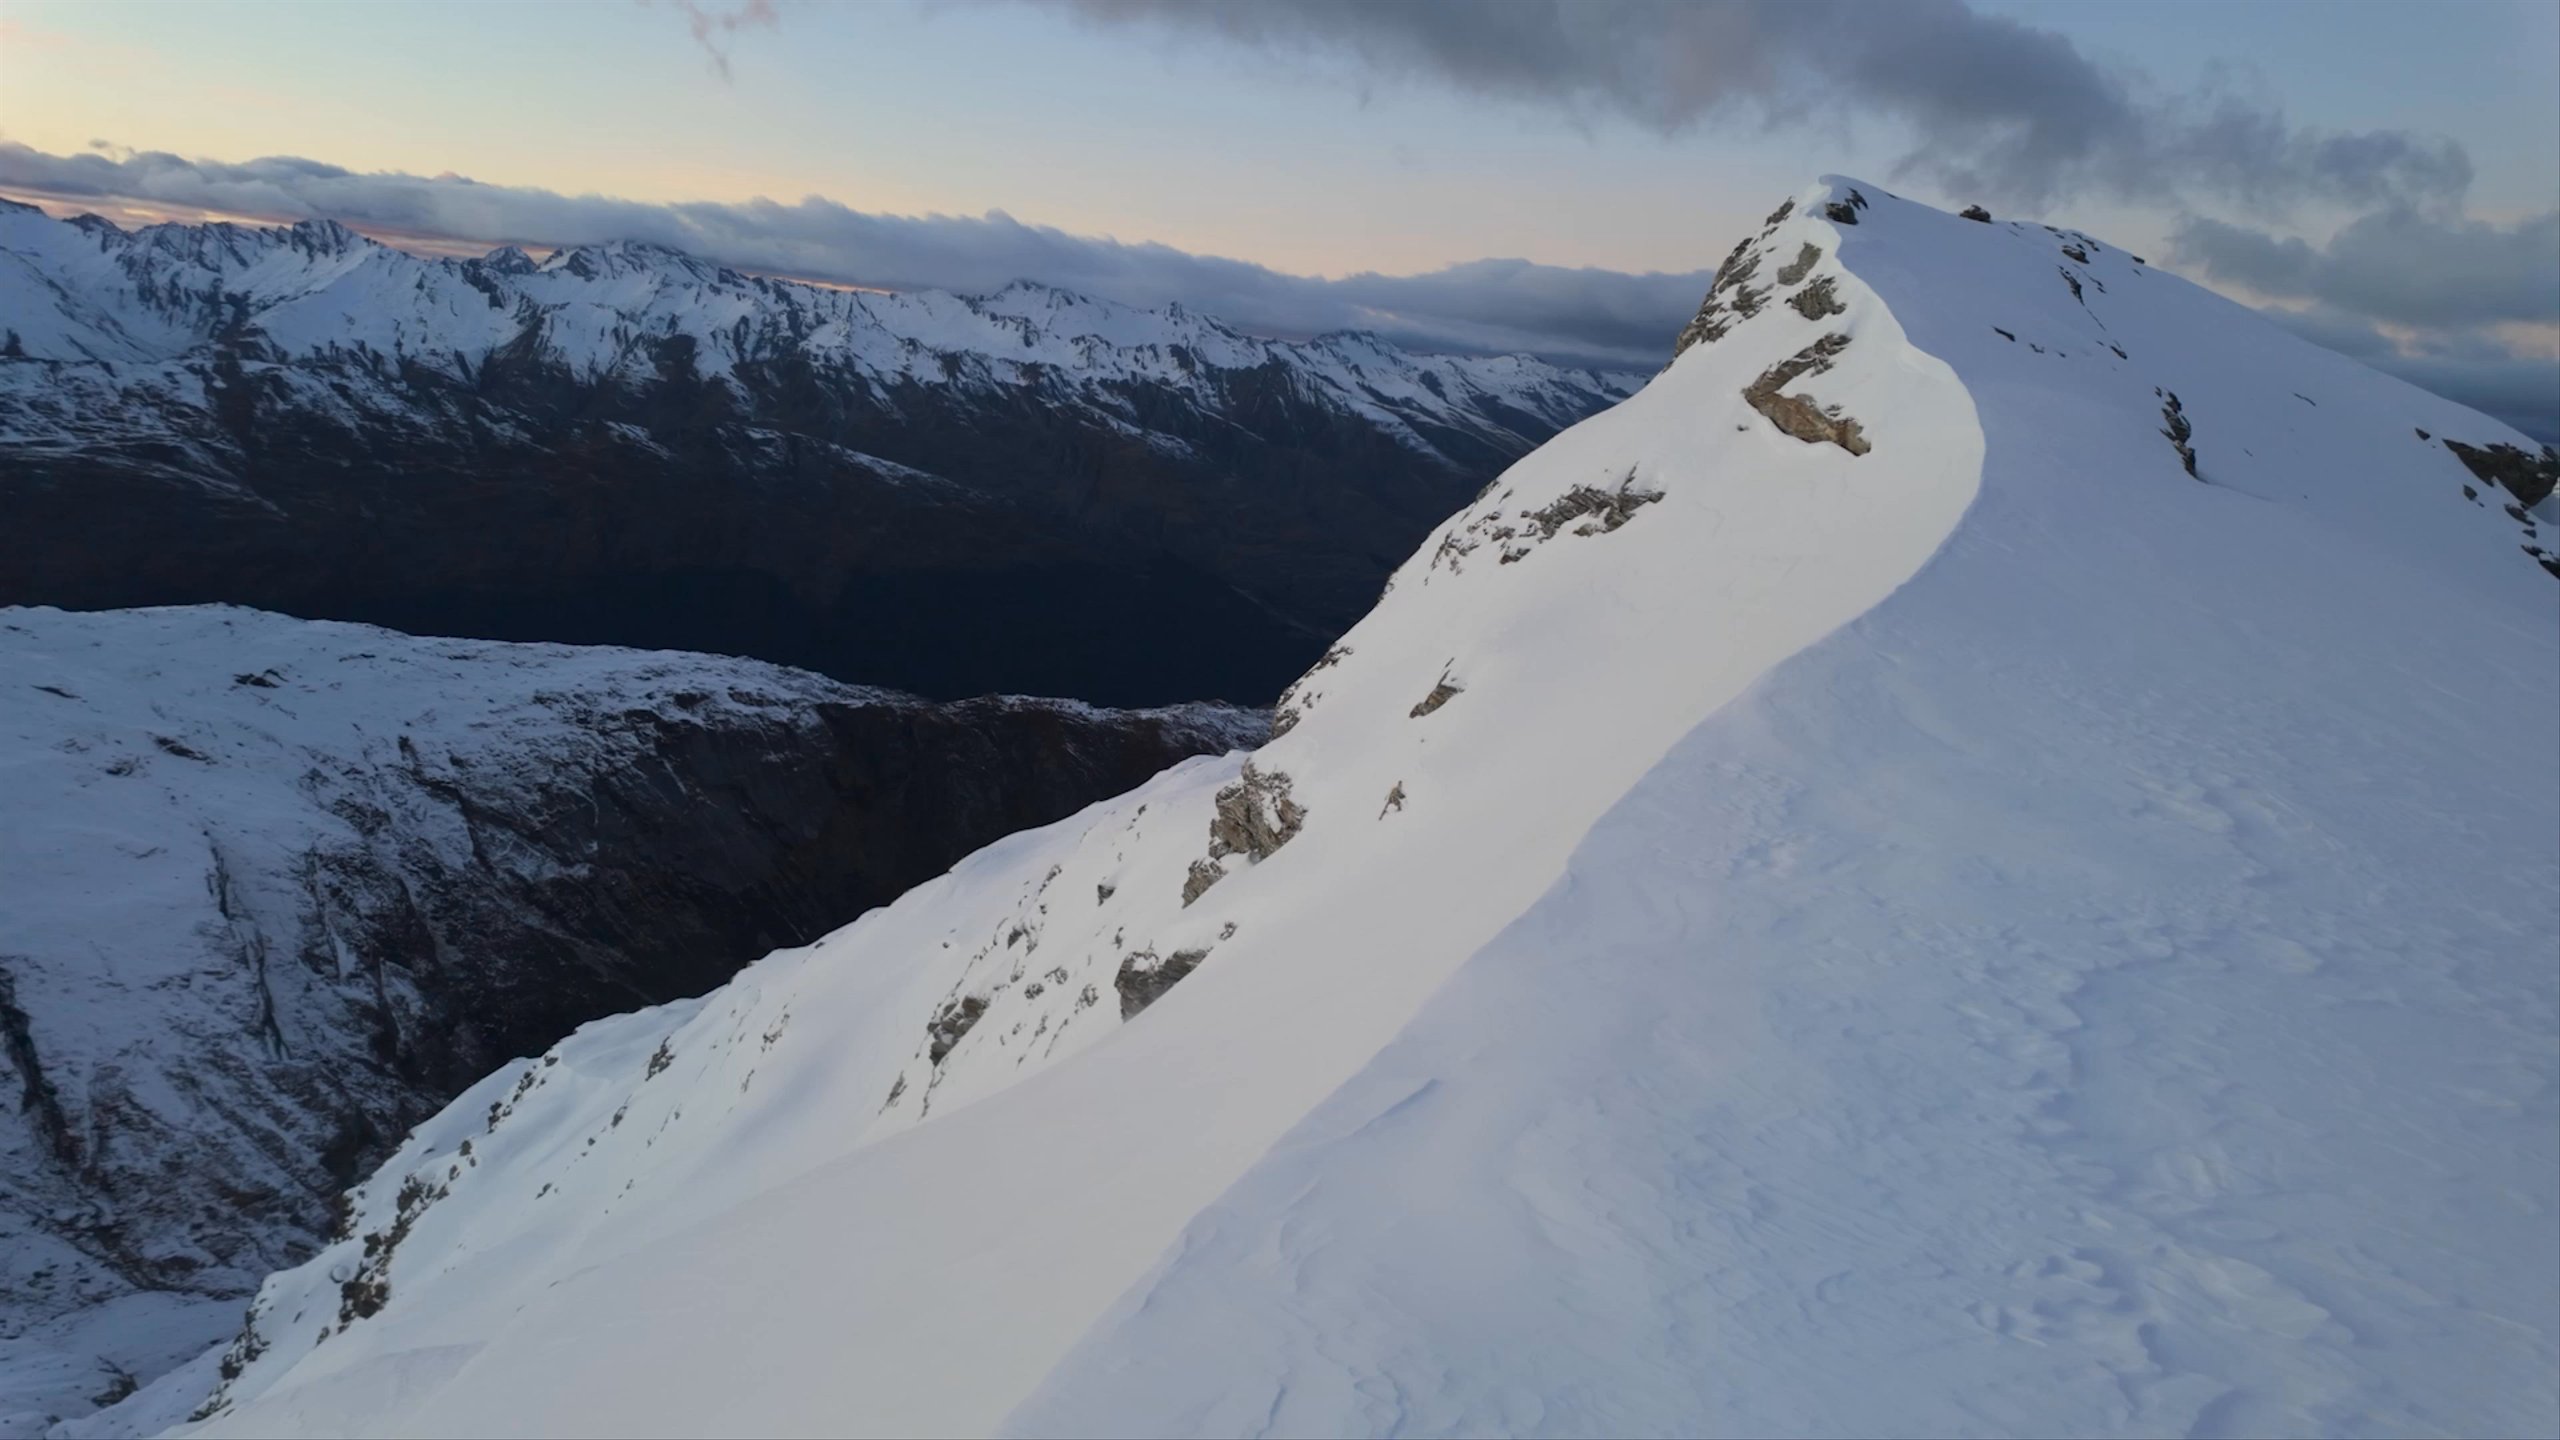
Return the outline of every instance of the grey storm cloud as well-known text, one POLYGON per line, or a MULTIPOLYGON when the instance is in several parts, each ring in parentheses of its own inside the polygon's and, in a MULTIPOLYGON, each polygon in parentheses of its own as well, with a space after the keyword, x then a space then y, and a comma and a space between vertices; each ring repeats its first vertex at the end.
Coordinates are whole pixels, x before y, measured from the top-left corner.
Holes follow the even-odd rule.
POLYGON ((397 240, 552 248, 625 239, 656 243, 746 271, 857 285, 983 293, 1024 277, 1143 307, 1177 302, 1250 330, 1291 338, 1356 327, 1425 348, 1502 352, 1529 351, 1572 363, 1656 366, 1707 284, 1706 273, 1628 273, 1489 258, 1410 277, 1365 273, 1332 280, 1287 274, 1254 263, 1028 225, 1005 214, 900 216, 865 213, 824 198, 659 204, 394 172, 364 173, 294 156, 226 163, 123 150, 62 156, 0 141, 0 189, 62 203, 118 202, 287 220, 330 218, 397 240))
POLYGON ((2337 133, 2296 128, 2276 109, 2225 85, 2177 95, 2152 92, 2142 77, 2101 66, 2061 34, 1945 0, 1727 0, 1396 0, 1066 0, 1077 14, 1097 25, 1146 28, 1353 65, 1366 78, 1432 80, 1474 94, 1563 108, 1586 117, 1616 117, 1669 133, 1716 120, 1782 124, 1835 116, 1884 118, 1906 125, 1919 143, 1899 168, 1995 201, 2030 205, 2074 192, 2149 198, 2211 193, 2264 203, 2433 204, 2458 200, 2473 178, 2468 155, 2453 141, 2395 130, 2337 133))
POLYGON ((2172 237, 2179 258, 2215 277, 2272 297, 2308 300, 2383 322, 2420 326, 2466 325, 2510 321, 2560 323, 2560 210, 2503 225, 2462 218, 2436 218, 2399 207, 2367 214, 2346 225, 2322 247, 2203 217, 2187 218, 2172 237))

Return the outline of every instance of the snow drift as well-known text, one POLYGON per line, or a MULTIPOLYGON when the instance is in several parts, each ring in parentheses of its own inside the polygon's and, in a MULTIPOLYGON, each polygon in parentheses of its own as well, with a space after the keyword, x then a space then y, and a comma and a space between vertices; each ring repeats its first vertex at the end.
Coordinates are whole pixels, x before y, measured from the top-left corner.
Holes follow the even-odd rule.
POLYGON ((236 1343, 113 1413, 128 1427, 198 1418, 206 1433, 1477 1433, 2534 1431, 2560 1422, 2554 954, 2560 927, 2560 631, 2530 488, 2549 463, 2496 423, 2302 344, 2238 308, 2075 232, 1967 220, 1826 180, 1736 249, 1668 371, 1510 469, 1398 570, 1375 611, 1284 698, 1278 736, 1251 757, 1192 760, 1121 799, 992 847, 886 909, 694 1001, 597 1024, 465 1094, 356 1191, 341 1242, 263 1288, 236 1343), (2494 486, 2451 439, 2519 478, 2494 486))

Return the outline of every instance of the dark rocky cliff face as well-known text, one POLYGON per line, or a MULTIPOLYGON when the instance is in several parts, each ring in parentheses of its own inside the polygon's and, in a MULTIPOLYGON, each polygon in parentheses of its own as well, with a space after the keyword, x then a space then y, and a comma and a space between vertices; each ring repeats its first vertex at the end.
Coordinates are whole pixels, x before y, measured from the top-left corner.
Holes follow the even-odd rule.
POLYGON ((625 430, 572 413, 538 418, 475 398, 443 430, 337 429, 274 401, 255 401, 226 445, 174 467, 112 448, 10 456, 0 467, 0 502, 15 519, 0 535, 0 601, 98 608, 215 601, 432 633, 733 652, 945 698, 992 692, 1076 694, 1102 703, 1147 704, 1213 696, 1266 702, 1372 599, 1392 560, 1485 478, 1351 436, 1260 453, 1238 439, 1224 461, 1118 446, 1043 411, 884 416, 839 427, 862 445, 967 474, 968 484, 922 483, 828 443, 733 421, 676 429, 652 396, 611 397, 647 423, 625 430))
POLYGON ((1206 705, 1134 712, 1009 697, 942 705, 737 659, 431 640, 224 608, 95 613, 0 609, 0 770, 12 836, 0 839, 0 1088, 0 1334, 139 1289, 232 1297, 309 1251, 331 1229, 334 1197, 418 1120, 510 1058, 536 1053, 593 1018, 702 993, 767 951, 812 940, 1006 834, 1061 818, 1191 755, 1260 743, 1261 715, 1206 705))
POLYGON ((804 943, 932 878, 981 846, 1131 788, 1182 758, 1260 743, 1258 715, 1203 707, 1124 712, 1009 697, 937 705, 889 695, 783 706, 732 690, 724 703, 629 707, 618 697, 570 698, 554 710, 604 743, 607 763, 526 774, 411 765, 380 776, 350 766, 332 807, 365 837, 362 849, 307 851, 312 909, 291 948, 317 967, 322 945, 354 946, 373 968, 416 976, 418 995, 406 1006, 365 1006, 375 1061, 440 1102, 510 1058, 537 1052, 586 1020, 702 993, 769 950, 804 943), (472 835, 470 864, 449 869, 398 822, 399 807, 425 803, 458 819, 472 835))

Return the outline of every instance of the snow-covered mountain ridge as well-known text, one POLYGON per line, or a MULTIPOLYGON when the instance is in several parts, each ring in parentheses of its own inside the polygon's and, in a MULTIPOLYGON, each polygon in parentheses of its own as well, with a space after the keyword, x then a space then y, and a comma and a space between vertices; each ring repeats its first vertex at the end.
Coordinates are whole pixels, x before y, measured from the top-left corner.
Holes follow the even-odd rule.
POLYGON ((342 1241, 263 1288, 238 1342, 115 1412, 129 1426, 198 1417, 203 1433, 2532 1433, 2560 1425, 2560 974, 2560 755, 2516 740, 2560 730, 2560 599, 2540 564, 2543 457, 2495 422, 2352 364, 2082 234, 1950 216, 1835 179, 1798 194, 1734 254, 1667 372, 1508 470, 1398 568, 1380 604, 1283 698, 1279 734, 1252 756, 1188 761, 1120 799, 991 847, 885 909, 693 1001, 599 1023, 464 1094, 356 1191, 342 1241))
POLYGON ((1257 742, 1260 717, 1210 706, 1138 713, 1019 698, 940 705, 726 657, 445 641, 216 607, 86 614, 0 608, 0 1082, 13 1103, 0 1110, 0 1431, 12 1436, 112 1389, 118 1372, 149 1378, 225 1331, 263 1275, 312 1253, 330 1232, 335 1194, 373 1168, 409 1128, 496 1065, 547 1045, 588 1018, 706 990, 766 949, 825 932, 992 839, 1123 789, 1179 758, 1257 742))
MULTIPOLYGON (((324 220, 273 228, 169 223, 128 232, 93 216, 58 222, 31 206, 0 201, 0 259, 14 271, 0 318, 0 351, 14 358, 107 365, 98 372, 13 371, 3 418, 12 444, 77 443, 97 436, 112 417, 48 402, 47 388, 69 385, 85 397, 186 383, 167 367, 220 340, 241 342, 243 359, 286 365, 326 361, 386 379, 414 369, 463 386, 494 360, 552 362, 582 380, 647 384, 664 378, 670 342, 683 345, 692 375, 737 384, 742 369, 790 360, 883 391, 905 383, 960 389, 1044 389, 1096 408, 1148 443, 1180 448, 1179 437, 1151 429, 1119 387, 1145 381, 1214 405, 1207 372, 1278 367, 1309 393, 1417 450, 1436 453, 1431 432, 1457 432, 1509 447, 1535 442, 1504 420, 1527 415, 1553 429, 1589 413, 1593 395, 1616 399, 1641 378, 1558 367, 1524 356, 1414 355, 1362 331, 1291 343, 1252 337, 1177 305, 1146 311, 1024 280, 988 296, 846 290, 745 275, 660 246, 628 241, 561 249, 538 264, 510 246, 476 261, 418 257, 324 220)), ((338 392, 339 405, 403 411, 397 387, 338 392)))

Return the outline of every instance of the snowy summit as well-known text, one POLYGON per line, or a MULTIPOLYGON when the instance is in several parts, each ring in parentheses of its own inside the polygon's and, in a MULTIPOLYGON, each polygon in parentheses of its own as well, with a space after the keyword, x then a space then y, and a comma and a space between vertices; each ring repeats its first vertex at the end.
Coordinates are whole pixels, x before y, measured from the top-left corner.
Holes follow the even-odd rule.
POLYGON ((1636 395, 1523 458, 1423 543, 1370 614, 1283 698, 1276 737, 996 845, 813 946, 773 954, 709 996, 597 1023, 467 1091, 357 1188, 339 1240, 262 1288, 238 1337, 93 1423, 209 1434, 2548 1433, 2560 1426, 2560 970, 2560 594, 2549 568, 2554 460, 2502 425, 2318 349, 2110 244, 2033 223, 1966 219, 1833 179, 1798 194, 1734 252, 1672 364, 1636 395))

